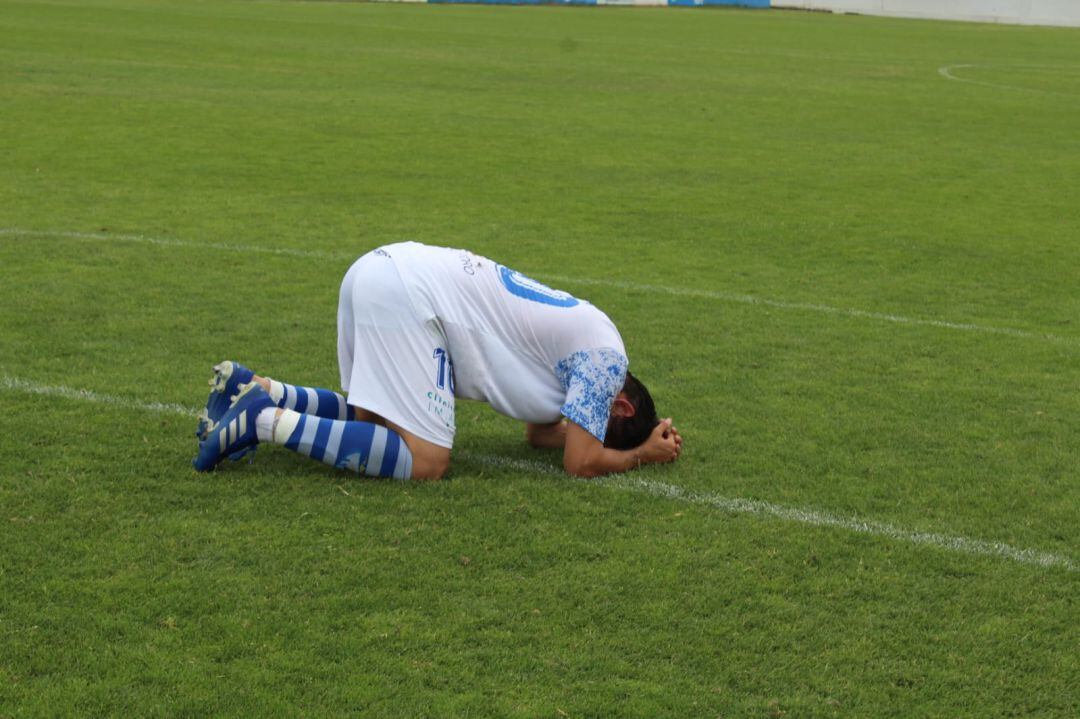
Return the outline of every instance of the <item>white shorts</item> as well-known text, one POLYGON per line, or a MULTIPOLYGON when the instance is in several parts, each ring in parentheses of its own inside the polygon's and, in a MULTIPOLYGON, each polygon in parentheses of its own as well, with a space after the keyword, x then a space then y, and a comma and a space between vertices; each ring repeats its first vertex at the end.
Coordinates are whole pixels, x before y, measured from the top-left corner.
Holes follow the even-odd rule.
POLYGON ((341 286, 338 309, 338 353, 341 383, 349 404, 375 413, 423 439, 443 447, 451 448, 455 432, 455 409, 452 374, 445 336, 436 320, 422 320, 416 312, 394 263, 385 252, 376 249, 357 260, 346 273, 341 286))

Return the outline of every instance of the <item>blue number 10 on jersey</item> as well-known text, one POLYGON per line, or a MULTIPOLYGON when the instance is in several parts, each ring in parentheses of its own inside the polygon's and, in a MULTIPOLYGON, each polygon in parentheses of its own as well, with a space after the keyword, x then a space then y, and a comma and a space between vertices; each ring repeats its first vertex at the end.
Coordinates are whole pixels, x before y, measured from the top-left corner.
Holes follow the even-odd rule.
POLYGON ((578 304, 579 300, 566 292, 553 289, 516 271, 499 264, 499 276, 505 288, 515 296, 531 301, 543 304, 560 307, 571 307, 578 304))
POLYGON ((449 384, 449 391, 453 394, 455 390, 454 384, 453 363, 446 350, 440 347, 434 350, 433 357, 437 364, 436 381, 436 385, 439 390, 445 390, 449 384))

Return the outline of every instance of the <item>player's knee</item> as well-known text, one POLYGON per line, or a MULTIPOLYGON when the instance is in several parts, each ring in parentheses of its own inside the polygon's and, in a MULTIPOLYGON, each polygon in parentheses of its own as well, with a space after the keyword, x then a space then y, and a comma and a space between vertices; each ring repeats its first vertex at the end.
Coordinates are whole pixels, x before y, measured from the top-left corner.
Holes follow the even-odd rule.
POLYGON ((418 457, 414 455, 412 470, 412 478, 420 480, 438 480, 444 477, 449 468, 449 452, 445 452, 445 456, 432 456, 430 455, 418 457))
POLYGON ((441 478, 448 472, 450 461, 450 449, 435 444, 418 438, 410 434, 407 438, 407 442, 412 454, 412 465, 411 478, 416 479, 436 480, 441 478))
POLYGON ((435 480, 440 479, 448 472, 450 460, 450 449, 421 438, 397 425, 387 421, 388 428, 397 433, 405 443, 411 455, 411 467, 410 478, 418 480, 435 480))

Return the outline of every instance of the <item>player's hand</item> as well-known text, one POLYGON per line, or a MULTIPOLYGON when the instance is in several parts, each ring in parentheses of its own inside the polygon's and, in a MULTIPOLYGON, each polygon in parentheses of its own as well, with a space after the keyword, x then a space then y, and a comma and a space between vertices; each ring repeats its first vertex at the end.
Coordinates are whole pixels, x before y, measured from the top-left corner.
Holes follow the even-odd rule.
POLYGON ((674 438, 679 451, 681 451, 683 440, 677 429, 672 425, 670 428, 670 433, 674 438))
POLYGON ((675 461, 681 452, 682 438, 674 427, 671 418, 667 418, 660 421, 652 431, 649 437, 641 446, 639 457, 642 463, 665 463, 675 461))

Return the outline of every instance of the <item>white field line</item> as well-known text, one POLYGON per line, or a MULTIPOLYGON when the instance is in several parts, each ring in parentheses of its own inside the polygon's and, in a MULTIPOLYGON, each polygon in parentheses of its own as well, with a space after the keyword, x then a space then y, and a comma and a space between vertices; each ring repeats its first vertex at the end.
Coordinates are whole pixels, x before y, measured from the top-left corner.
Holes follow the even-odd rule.
MULTIPOLYGON (((811 303, 791 302, 749 295, 690 288, 548 274, 534 275, 545 281, 611 287, 632 292, 660 293, 787 310, 803 311, 914 326, 924 326, 959 331, 1009 336, 1019 339, 1041 341, 1080 347, 1080 339, 1048 333, 969 323, 961 323, 935 319, 914 318, 901 315, 811 303)), ((89 241, 141 243, 167 247, 172 247, 322 259, 341 261, 353 261, 360 253, 339 253, 291 248, 209 242, 197 242, 178 239, 149 237, 144 235, 76 232, 68 231, 38 231, 13 228, 0 228, 0 236, 47 237, 89 241)))
MULTIPOLYGON (((998 542, 989 542, 960 536, 910 530, 885 523, 809 509, 783 506, 759 500, 725 497, 718 494, 695 491, 630 475, 621 475, 598 480, 581 480, 589 483, 685 503, 709 507, 731 513, 773 518, 784 521, 836 529, 923 546, 980 556, 1002 558, 1023 564, 1077 571, 1077 566, 1069 557, 1031 549, 1022 549, 998 542)), ((41 385, 0 373, 0 389, 90 402, 143 411, 184 415, 195 417, 196 409, 175 404, 150 402, 59 386, 41 385)), ((553 476, 566 476, 559 468, 544 462, 462 452, 458 455, 463 459, 493 467, 553 476)))
POLYGON ((1012 328, 909 317, 900 315, 847 308, 843 308, 814 303, 791 302, 735 293, 728 293, 690 288, 634 283, 619 281, 551 275, 542 275, 543 279, 559 282, 572 282, 585 285, 600 285, 614 287, 630 291, 640 291, 710 299, 721 301, 790 310, 798 310, 917 326, 926 326, 961 331, 1003 335, 1028 340, 1042 340, 1055 343, 1080 346, 1080 339, 1012 328))
POLYGON ((1005 558, 1016 562, 1047 567, 1060 567, 1074 572, 1078 567, 1067 557, 1031 549, 1020 549, 1001 542, 991 542, 953 535, 909 530, 886 523, 822 511, 777 505, 766 501, 724 497, 716 494, 688 490, 675 486, 631 476, 624 476, 608 482, 609 486, 684 502, 712 507, 726 512, 764 516, 808 525, 841 529, 851 532, 974 555, 1005 558))
MULTIPOLYGON (((1048 567, 1058 567, 1075 572, 1078 566, 1067 557, 1037 550, 1021 549, 999 542, 990 542, 959 536, 909 530, 886 523, 817 510, 788 507, 760 500, 727 497, 714 493, 700 492, 631 475, 618 475, 596 480, 582 480, 610 487, 686 503, 705 506, 735 514, 746 514, 767 517, 814 526, 834 528, 867 535, 974 555, 1005 558, 1020 563, 1048 567)), ((464 459, 495 467, 558 476, 567 476, 556 467, 538 461, 462 453, 464 459)))
POLYGON ((102 394, 88 390, 76 389, 60 386, 43 385, 26 381, 0 373, 0 389, 30 394, 58 397, 109 405, 127 409, 141 410, 159 413, 185 414, 195 417, 198 411, 177 404, 150 402, 102 394))
MULTIPOLYGON (((993 65, 959 64, 945 65, 938 68, 938 74, 949 80, 964 83, 991 88, 1033 93, 1045 95, 1055 95, 1069 97, 1077 97, 1070 93, 1044 89, 983 81, 964 77, 954 74, 953 70, 958 70, 974 68, 993 68, 993 65)), ((1044 66, 1028 66, 1002 65, 998 67, 1013 69, 1061 69, 1044 66)))
POLYGON ((958 76, 953 74, 953 70, 965 69, 978 67, 977 65, 971 64, 956 64, 939 67, 938 70, 939 75, 949 80, 986 87, 1001 89, 1028 91, 1042 93, 1044 91, 1006 85, 1002 85, 958 76))
POLYGON ((265 254, 335 260, 354 259, 359 255, 353 256, 291 248, 278 248, 227 243, 209 242, 197 242, 179 239, 154 237, 138 234, 116 234, 103 232, 43 231, 24 230, 16 228, 0 228, 0 236, 14 236, 74 239, 78 240, 146 244, 167 247, 188 248, 225 251, 229 252, 265 254))

